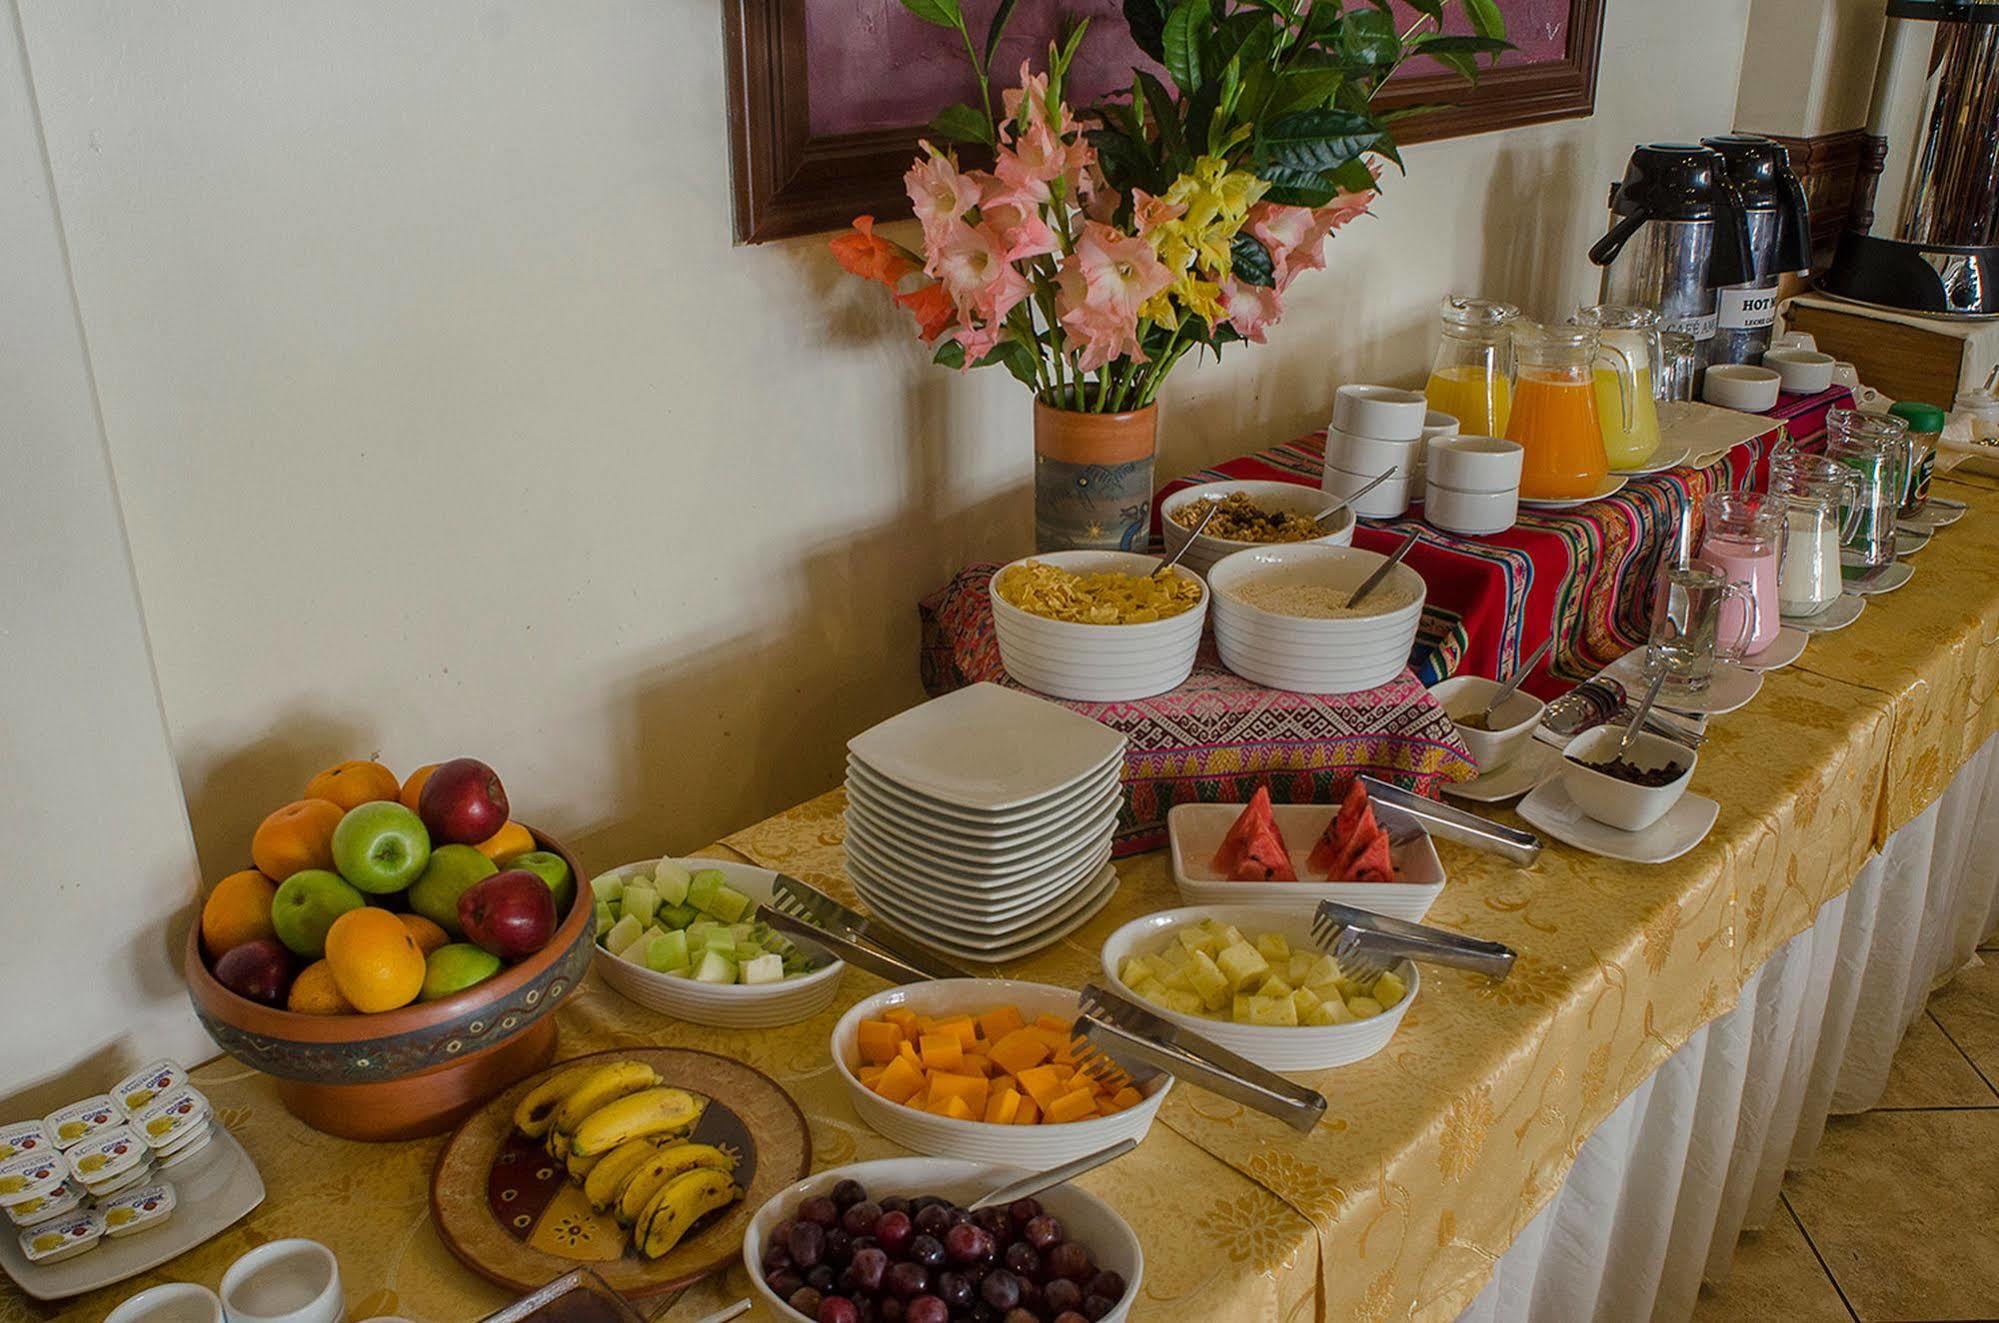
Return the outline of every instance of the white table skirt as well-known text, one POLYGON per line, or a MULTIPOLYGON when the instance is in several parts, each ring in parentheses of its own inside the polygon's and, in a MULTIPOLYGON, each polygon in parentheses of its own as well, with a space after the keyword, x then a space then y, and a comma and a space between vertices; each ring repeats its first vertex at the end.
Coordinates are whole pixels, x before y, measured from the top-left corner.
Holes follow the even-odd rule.
POLYGON ((1460 1323, 1511 1323, 1522 1320, 1683 1323, 1694 1309, 1700 1283, 1725 1281, 1739 1234, 1763 1226, 1776 1207, 1784 1172, 1811 1163, 1829 1115, 1866 1111, 1882 1097, 1896 1047, 1933 990, 1973 958, 1977 943, 1999 925, 1999 738, 1968 762, 1937 802, 1893 835, 1844 894, 1823 905, 1813 925, 1777 951, 1745 985, 1736 1007, 1701 1030, 1619 1106, 1587 1140, 1561 1189, 1495 1266, 1492 1281, 1461 1316, 1460 1323))

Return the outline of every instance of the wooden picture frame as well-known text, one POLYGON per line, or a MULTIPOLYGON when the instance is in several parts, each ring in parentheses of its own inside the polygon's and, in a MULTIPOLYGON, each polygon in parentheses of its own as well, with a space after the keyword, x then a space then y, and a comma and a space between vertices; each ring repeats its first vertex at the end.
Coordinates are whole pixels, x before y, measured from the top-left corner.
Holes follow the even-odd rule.
MULTIPOLYGON (((747 244, 845 228, 856 214, 894 220, 911 212, 901 179, 916 154, 922 125, 814 137, 809 127, 804 6, 797 0, 724 0, 735 239, 747 244)), ((1394 79, 1378 101, 1388 108, 1447 100, 1453 105, 1406 121, 1396 137, 1404 145, 1586 116, 1593 114, 1605 0, 1570 0, 1562 57, 1484 71, 1477 86, 1469 89, 1453 75, 1423 73, 1394 79)))

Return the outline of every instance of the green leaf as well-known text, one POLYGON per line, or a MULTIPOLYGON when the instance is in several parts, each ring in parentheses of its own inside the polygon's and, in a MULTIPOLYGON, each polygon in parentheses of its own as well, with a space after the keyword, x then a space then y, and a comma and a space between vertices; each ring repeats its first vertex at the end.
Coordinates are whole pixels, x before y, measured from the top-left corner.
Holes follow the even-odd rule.
POLYGON ((1473 56, 1450 52, 1429 52, 1437 61, 1468 83, 1476 83, 1478 75, 1473 56))
POLYGON ((1334 198, 1336 190, 1318 172, 1277 165, 1265 165, 1256 173, 1271 185, 1262 200, 1277 205, 1316 207, 1326 205, 1334 198))
POLYGON ((1494 54, 1515 48, 1511 43, 1499 38, 1467 35, 1429 35, 1414 38, 1410 44, 1413 49, 1433 56, 1447 53, 1469 55, 1494 54))
POLYGON ((1277 75, 1277 85, 1265 109, 1266 116, 1274 119, 1293 111, 1317 108, 1324 105, 1343 81, 1344 74, 1336 68, 1294 68, 1277 75))
POLYGON ((1166 20, 1163 35, 1165 67, 1181 90, 1190 94, 1199 90, 1203 82, 1203 35, 1210 23, 1211 15, 1209 0, 1179 0, 1166 20))
POLYGON ((1157 126, 1159 145, 1170 166, 1177 171, 1184 170, 1192 161, 1179 119, 1179 105, 1165 86, 1155 75, 1139 69, 1136 73, 1136 82, 1143 95, 1144 102, 1157 126))
POLYGON ((1275 283, 1274 265, 1267 249, 1256 239, 1245 231, 1238 231, 1231 242, 1231 264, 1233 276, 1245 283, 1263 287, 1272 287, 1275 283))
POLYGON ((1441 23, 1443 5, 1442 0, 1408 0, 1409 7, 1426 17, 1441 23))
POLYGON ((1504 16, 1495 0, 1462 0, 1475 33, 1482 36, 1504 38, 1506 34, 1506 24, 1504 16))
POLYGON ((938 26, 955 30, 961 27, 963 22, 959 0, 901 0, 904 8, 921 20, 938 26))
MULTIPOLYGON (((1038 385, 1035 374, 1036 358, 1034 353, 1010 333, 983 358, 972 364, 973 369, 1002 365, 1018 380, 1032 388, 1038 385)), ((962 344, 954 339, 941 342, 933 355, 933 363, 956 370, 965 367, 966 354, 962 344)))
POLYGON ((1164 62, 1163 30, 1167 15, 1165 0, 1123 0, 1123 12, 1131 37, 1139 49, 1156 61, 1164 62))
POLYGON ((1373 174, 1364 161, 1355 158, 1330 173, 1331 183, 1343 191, 1356 194, 1377 188, 1377 182, 1373 174))
POLYGON ((981 144, 991 147, 996 145, 996 135, 992 122, 984 112, 971 106, 960 103, 945 107, 930 123, 939 134, 956 141, 981 144))
POLYGON ((1112 185, 1121 192, 1127 192, 1135 185, 1155 194, 1163 192, 1152 153, 1123 134, 1110 129, 1095 129, 1086 131, 1086 137, 1098 154, 1099 164, 1112 185))
POLYGON ((1392 16, 1388 13, 1371 10, 1349 11, 1341 28, 1341 48, 1349 59, 1356 63, 1385 69, 1393 66, 1401 57, 1402 44, 1392 16))
POLYGON ((1018 0, 1000 0, 988 28, 984 48, 984 58, 986 65, 990 67, 997 45, 1016 7, 1018 0))
POLYGON ((1286 116, 1267 126, 1262 145, 1277 164, 1321 172, 1335 170, 1372 147, 1381 138, 1381 126, 1369 116, 1341 109, 1319 109, 1286 116))

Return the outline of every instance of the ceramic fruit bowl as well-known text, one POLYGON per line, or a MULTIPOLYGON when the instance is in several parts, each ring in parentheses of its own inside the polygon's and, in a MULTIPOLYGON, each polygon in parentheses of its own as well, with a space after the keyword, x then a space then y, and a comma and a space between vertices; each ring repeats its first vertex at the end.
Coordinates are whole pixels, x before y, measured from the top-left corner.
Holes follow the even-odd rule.
POLYGON ((355 1140, 398 1140, 445 1132, 489 1098, 544 1066, 554 1054, 558 1034, 552 1011, 580 983, 593 957, 594 920, 587 875, 570 852, 540 831, 532 831, 537 848, 560 855, 577 881, 576 895, 549 942, 539 951, 458 995, 375 1014, 309 1015, 273 1008, 236 995, 216 980, 201 952, 199 924, 189 932, 184 968, 196 1014, 217 1044, 237 1059, 274 1077, 280 1097, 290 1111, 315 1129, 355 1140))

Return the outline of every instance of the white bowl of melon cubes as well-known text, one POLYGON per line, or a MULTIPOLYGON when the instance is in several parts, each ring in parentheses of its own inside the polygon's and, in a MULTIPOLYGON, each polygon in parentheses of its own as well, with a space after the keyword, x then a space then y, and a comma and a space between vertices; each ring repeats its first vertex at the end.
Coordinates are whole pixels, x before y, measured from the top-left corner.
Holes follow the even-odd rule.
POLYGON ((1403 961, 1376 981, 1358 983, 1312 940, 1312 908, 1231 905, 1167 910, 1133 921, 1113 933, 1102 949, 1103 970, 1117 988, 1170 1020, 1265 1068, 1282 1072, 1318 1070, 1360 1061, 1386 1047, 1421 987, 1414 963, 1403 961))
POLYGON ((757 922, 757 907, 770 903, 776 872, 726 860, 662 858, 623 866, 595 877, 597 936, 596 969, 613 988, 640 1005, 694 1023, 730 1029, 768 1028, 799 1022, 825 1009, 836 996, 845 965, 824 948, 784 936, 757 922))

